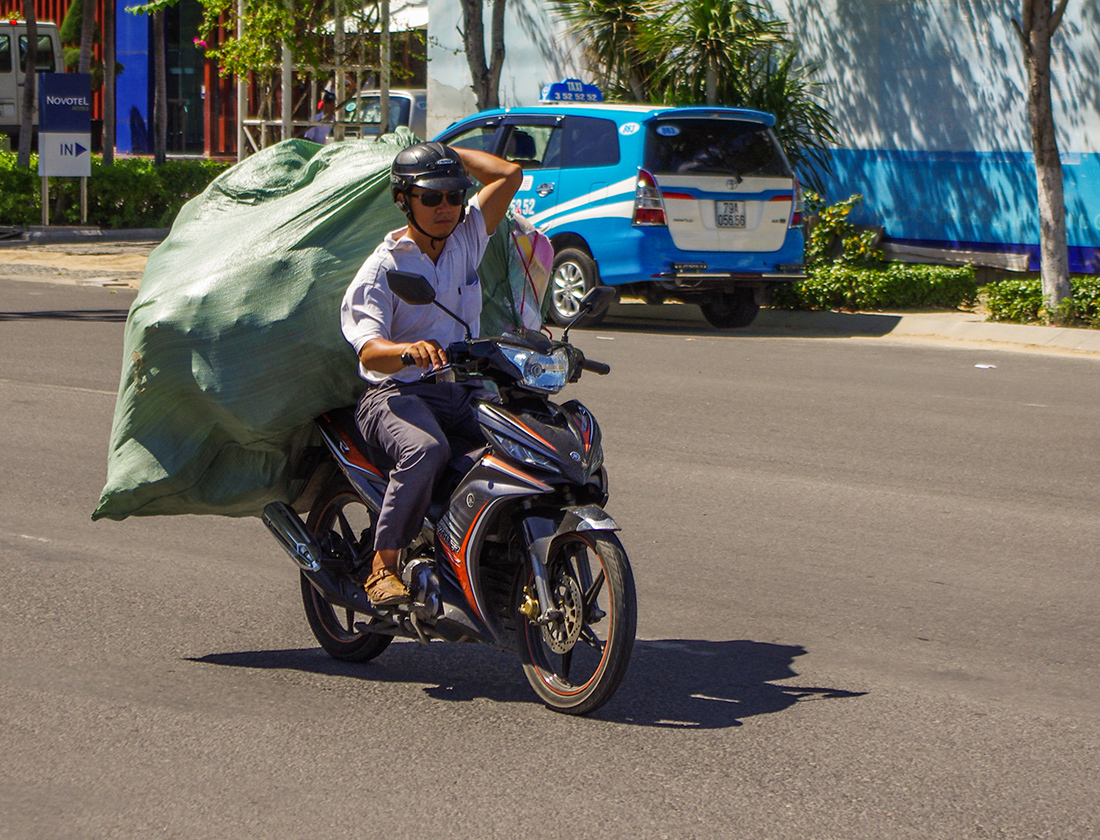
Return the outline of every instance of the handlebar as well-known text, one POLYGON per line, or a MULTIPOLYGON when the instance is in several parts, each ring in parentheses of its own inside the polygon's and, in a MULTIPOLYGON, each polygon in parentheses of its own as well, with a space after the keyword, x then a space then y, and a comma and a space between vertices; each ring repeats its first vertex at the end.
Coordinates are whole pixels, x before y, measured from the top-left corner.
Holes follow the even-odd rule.
POLYGON ((600 375, 606 375, 610 373, 610 366, 604 363, 594 361, 585 358, 581 364, 582 371, 583 370, 600 375))

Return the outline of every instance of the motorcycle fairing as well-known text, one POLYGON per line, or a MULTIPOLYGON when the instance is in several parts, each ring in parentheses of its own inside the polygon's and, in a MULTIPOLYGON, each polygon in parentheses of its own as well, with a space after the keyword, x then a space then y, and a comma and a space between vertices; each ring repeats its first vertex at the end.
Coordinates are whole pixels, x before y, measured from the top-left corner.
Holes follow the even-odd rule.
POLYGON ((592 429, 596 428, 594 418, 572 413, 550 403, 562 421, 561 425, 552 425, 525 411, 515 412, 491 402, 480 401, 475 404, 475 413, 484 433, 494 450, 510 460, 522 460, 524 464, 540 472, 555 474, 568 483, 584 485, 602 462, 602 452, 592 445, 592 429), (580 427, 580 419, 589 424, 589 443, 585 443, 584 434, 580 427), (520 448, 509 450, 508 440, 520 448))
POLYGON ((481 620, 487 620, 486 600, 482 592, 476 561, 485 537, 496 518, 495 514, 519 497, 527 497, 553 492, 551 487, 491 453, 482 456, 474 467, 462 480, 452 494, 450 504, 436 525, 436 545, 447 567, 481 620))

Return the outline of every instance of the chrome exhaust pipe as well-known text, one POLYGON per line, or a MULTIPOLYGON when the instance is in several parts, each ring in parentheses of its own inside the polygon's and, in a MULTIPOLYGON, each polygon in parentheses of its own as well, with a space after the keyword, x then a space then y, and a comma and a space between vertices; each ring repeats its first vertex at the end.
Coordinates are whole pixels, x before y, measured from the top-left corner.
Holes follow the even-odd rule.
POLYGON ((300 569, 309 572, 317 572, 321 570, 320 561, 323 555, 322 549, 296 512, 288 505, 282 502, 272 502, 265 506, 261 519, 281 546, 300 569))

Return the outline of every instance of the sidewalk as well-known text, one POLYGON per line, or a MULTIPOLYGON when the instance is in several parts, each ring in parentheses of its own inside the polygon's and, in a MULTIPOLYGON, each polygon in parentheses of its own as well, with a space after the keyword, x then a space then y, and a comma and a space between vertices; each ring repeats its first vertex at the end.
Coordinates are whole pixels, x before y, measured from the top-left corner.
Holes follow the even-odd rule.
MULTIPOLYGON (((638 328, 700 330, 730 335, 800 336, 926 339, 976 343, 986 348, 1046 350, 1100 355, 1100 330, 1061 328, 985 322, 980 314, 950 311, 882 313, 799 312, 763 309, 748 330, 718 331, 706 324, 697 306, 671 303, 655 306, 631 299, 612 305, 605 323, 638 328)), ((157 245, 163 231, 127 232, 129 236, 144 234, 151 238, 135 240, 109 235, 40 237, 40 241, 0 240, 0 279, 5 279, 138 289, 148 256, 157 245)))
MULTIPOLYGON (((977 342, 989 347, 1000 346, 1004 349, 1047 349, 1100 355, 1100 330, 986 322, 983 316, 973 312, 947 311, 880 313, 800 312, 764 308, 746 331, 715 331, 724 334, 809 335, 835 337, 881 337, 916 339, 937 339, 964 342, 977 342)), ((639 324, 679 324, 686 328, 714 330, 706 322, 697 306, 670 303, 654 306, 638 301, 626 300, 610 307, 606 323, 639 324)))

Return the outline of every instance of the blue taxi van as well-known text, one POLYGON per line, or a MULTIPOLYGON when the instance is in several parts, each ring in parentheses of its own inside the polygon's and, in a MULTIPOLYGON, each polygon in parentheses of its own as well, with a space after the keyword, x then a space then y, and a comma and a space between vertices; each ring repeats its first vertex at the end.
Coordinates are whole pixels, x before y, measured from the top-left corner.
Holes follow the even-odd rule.
POLYGON ((758 111, 720 107, 683 107, 555 102, 541 105, 484 111, 453 124, 436 138, 450 145, 488 151, 520 164, 525 175, 512 207, 550 237, 555 249, 549 316, 558 325, 571 321, 585 292, 597 283, 617 288, 620 293, 658 303, 670 299, 699 305, 708 322, 717 327, 748 326, 776 285, 802 277, 803 244, 800 194, 797 180, 773 130, 774 116, 758 111))

